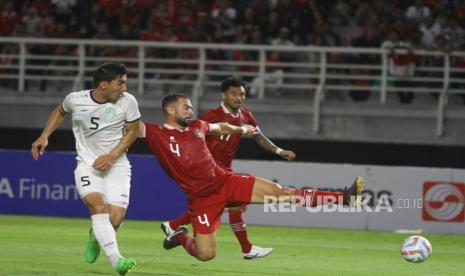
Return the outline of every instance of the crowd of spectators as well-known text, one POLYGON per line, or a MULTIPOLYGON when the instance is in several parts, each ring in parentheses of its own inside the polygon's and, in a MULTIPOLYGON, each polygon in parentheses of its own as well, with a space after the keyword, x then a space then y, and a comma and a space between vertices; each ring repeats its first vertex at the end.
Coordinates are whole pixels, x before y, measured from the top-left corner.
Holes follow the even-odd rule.
MULTIPOLYGON (((465 0, 392 0, 388 1, 368 0, 335 0, 329 1, 305 0, 120 0, 0 0, 0 36, 66 38, 139 40, 150 41, 225 43, 287 45, 378 47, 435 50, 446 51, 465 50, 465 0)), ((90 54, 99 55, 109 55, 136 56, 137 52, 119 47, 118 52, 106 53, 115 49, 93 49, 90 54)), ((224 56, 229 53, 222 51, 209 51, 209 59, 253 59, 257 56, 236 57, 224 56)), ((57 47, 46 49, 31 49, 37 52, 45 51, 59 53, 75 51, 71 48, 57 47)), ((362 63, 377 62, 368 55, 360 58, 357 62, 362 63)), ((288 61, 292 56, 278 55, 267 58, 288 61)), ((165 55, 196 55, 185 51, 172 53, 166 51, 165 55)), ((2 52, 12 51, 4 44, 0 48, 2 52)), ((392 62, 406 59, 398 59, 393 51, 392 62)), ((456 64, 464 64, 459 59, 456 64)), ((432 59, 421 62, 434 62, 432 59)), ((418 62, 411 58, 410 62, 418 62)), ((407 95, 406 102, 410 101, 407 95)))
POLYGON ((438 39, 444 39, 447 48, 454 50, 464 46, 465 2, 461 0, 394 0, 390 1, 350 0, 328 1, 306 0, 211 0, 22 0, 0 0, 0 36, 20 36, 66 38, 122 39, 133 40, 204 42, 225 43, 307 45, 380 47, 390 32, 395 32, 400 40, 408 40, 418 48, 435 49, 442 46, 438 39))

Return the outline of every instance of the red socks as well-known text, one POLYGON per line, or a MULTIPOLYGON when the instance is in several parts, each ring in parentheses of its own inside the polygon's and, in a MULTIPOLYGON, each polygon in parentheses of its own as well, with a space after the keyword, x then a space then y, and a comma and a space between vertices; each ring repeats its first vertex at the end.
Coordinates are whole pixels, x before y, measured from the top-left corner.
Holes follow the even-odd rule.
POLYGON ((176 236, 176 238, 177 242, 185 248, 186 252, 192 256, 196 257, 197 254, 195 240, 192 236, 191 238, 187 233, 183 233, 176 236))
POLYGON ((294 191, 294 195, 291 202, 296 205, 314 207, 320 205, 337 204, 342 203, 343 199, 343 193, 339 192, 332 192, 316 190, 308 189, 297 189, 294 191))
POLYGON ((187 212, 178 217, 173 220, 169 221, 169 226, 170 224, 171 229, 175 230, 181 226, 182 225, 190 224, 191 222, 190 214, 187 212))
MULTIPOLYGON (((242 253, 249 253, 251 249, 252 245, 248 240, 246 228, 246 224, 242 216, 242 210, 233 210, 229 209, 229 219, 231 228, 240 244, 242 249, 242 253)), ((181 244, 190 255, 196 256, 196 251, 195 240, 193 237, 189 237, 188 234, 181 234, 176 237, 177 241, 181 244)), ((170 227, 174 230, 178 228, 182 225, 190 224, 191 222, 190 214, 187 212, 173 220, 169 221, 170 227)))
POLYGON ((229 209, 229 220, 231 228, 239 242, 241 246, 243 254, 244 253, 249 253, 252 247, 252 245, 249 241, 247 237, 246 224, 242 216, 243 211, 241 210, 237 210, 229 209))

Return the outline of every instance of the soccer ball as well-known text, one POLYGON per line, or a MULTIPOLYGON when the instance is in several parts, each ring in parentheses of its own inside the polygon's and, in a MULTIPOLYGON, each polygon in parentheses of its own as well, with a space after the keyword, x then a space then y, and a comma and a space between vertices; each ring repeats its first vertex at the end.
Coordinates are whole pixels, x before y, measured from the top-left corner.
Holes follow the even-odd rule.
POLYGON ((401 254, 406 261, 414 263, 419 263, 424 261, 428 259, 432 252, 432 247, 429 241, 425 238, 421 236, 411 236, 406 238, 402 244, 401 250, 401 254))

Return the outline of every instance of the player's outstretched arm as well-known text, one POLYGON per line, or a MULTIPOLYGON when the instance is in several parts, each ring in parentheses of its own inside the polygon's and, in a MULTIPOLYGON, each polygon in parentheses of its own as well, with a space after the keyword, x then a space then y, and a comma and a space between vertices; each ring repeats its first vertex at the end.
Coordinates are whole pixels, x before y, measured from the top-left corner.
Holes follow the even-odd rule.
POLYGON ((38 160, 39 156, 44 153, 48 144, 48 138, 56 129, 63 121, 66 114, 61 105, 55 108, 50 115, 43 130, 41 134, 33 143, 31 147, 31 153, 34 159, 38 160))
POLYGON ((126 127, 126 131, 124 135, 114 149, 108 153, 100 156, 94 161, 93 166, 96 170, 104 171, 110 169, 114 161, 124 152, 131 146, 138 137, 139 133, 139 124, 140 120, 134 121, 136 122, 127 123, 126 127))
POLYGON ((138 138, 145 138, 146 136, 146 128, 144 122, 141 120, 139 120, 139 125, 138 138))
POLYGON ((257 133, 256 128, 250 125, 237 126, 229 124, 230 123, 216 123, 214 124, 210 124, 210 130, 205 134, 210 135, 229 135, 240 134, 244 136, 249 136, 251 137, 256 135, 257 133))
POLYGON ((294 160, 296 156, 294 152, 289 150, 284 150, 278 147, 260 131, 260 130, 257 126, 256 130, 258 134, 254 136, 255 141, 264 149, 271 152, 275 153, 281 156, 281 157, 290 161, 294 160))

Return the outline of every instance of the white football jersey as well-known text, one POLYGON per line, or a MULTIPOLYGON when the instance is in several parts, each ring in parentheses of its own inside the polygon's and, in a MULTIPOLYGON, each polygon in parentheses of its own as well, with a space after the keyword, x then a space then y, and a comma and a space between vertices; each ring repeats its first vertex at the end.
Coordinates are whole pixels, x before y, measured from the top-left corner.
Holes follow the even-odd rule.
MULTIPOLYGON (((137 102, 134 96, 128 93, 124 92, 121 98, 115 103, 100 103, 94 100, 91 95, 91 90, 83 90, 85 91, 72 92, 66 96, 62 104, 64 111, 72 114, 72 121, 73 131, 76 142, 77 160, 81 161, 90 166, 91 166, 98 157, 111 151, 118 144, 124 133, 125 124, 128 122, 133 122, 137 120, 141 117, 137 102)), ((124 152, 117 160, 114 165, 122 165, 129 166, 129 162, 124 152)))

